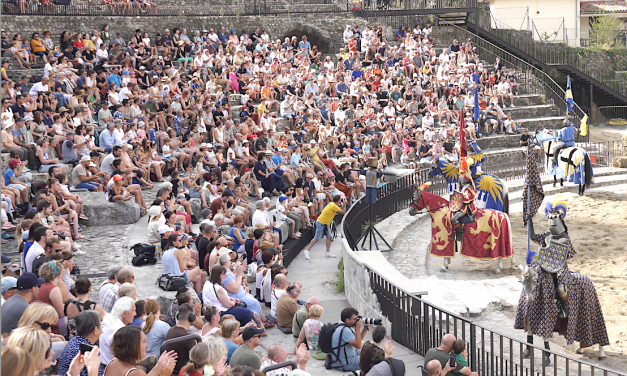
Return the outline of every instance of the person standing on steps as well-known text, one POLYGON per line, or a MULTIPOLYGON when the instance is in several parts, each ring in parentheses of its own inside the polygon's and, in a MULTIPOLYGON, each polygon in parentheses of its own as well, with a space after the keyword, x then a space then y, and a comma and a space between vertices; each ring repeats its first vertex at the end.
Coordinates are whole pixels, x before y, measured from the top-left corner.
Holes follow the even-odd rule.
POLYGON ((315 236, 311 241, 305 252, 305 258, 309 261, 311 248, 326 234, 326 251, 325 256, 335 258, 336 256, 330 252, 332 237, 332 233, 330 229, 330 225, 337 213, 345 214, 346 210, 346 200, 341 198, 338 194, 333 197, 333 202, 328 204, 323 210, 319 217, 316 219, 315 236), (341 201, 341 207, 339 206, 341 201))

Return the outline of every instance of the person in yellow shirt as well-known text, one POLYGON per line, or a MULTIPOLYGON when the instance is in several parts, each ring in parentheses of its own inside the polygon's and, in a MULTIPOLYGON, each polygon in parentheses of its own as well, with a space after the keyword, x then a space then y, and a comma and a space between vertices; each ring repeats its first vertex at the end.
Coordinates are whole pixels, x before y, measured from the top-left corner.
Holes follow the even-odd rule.
POLYGON ((32 34, 31 45, 31 50, 34 55, 39 56, 43 59, 44 63, 47 63, 47 50, 46 46, 42 40, 40 39, 39 34, 35 32, 35 33, 32 34))
POLYGON ((335 195, 332 202, 327 205, 317 219, 315 230, 315 235, 308 246, 305 252, 305 258, 309 261, 311 248, 326 234, 326 251, 325 256, 335 258, 336 256, 330 252, 330 250, 332 239, 332 233, 330 229, 330 225, 337 213, 345 214, 346 210, 346 200, 341 199, 341 195, 335 195), (341 207, 339 206, 341 201, 341 207))

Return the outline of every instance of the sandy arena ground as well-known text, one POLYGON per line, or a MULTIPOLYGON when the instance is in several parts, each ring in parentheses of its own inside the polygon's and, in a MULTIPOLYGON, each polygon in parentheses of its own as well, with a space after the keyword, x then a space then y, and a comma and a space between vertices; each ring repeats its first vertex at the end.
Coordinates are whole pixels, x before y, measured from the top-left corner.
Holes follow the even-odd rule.
POLYGON ((621 139, 625 135, 627 135, 627 126, 613 126, 595 126, 591 127, 590 132, 590 142, 606 141, 617 140, 621 139))
MULTIPOLYGON (((566 197, 569 208, 566 219, 569 234, 578 254, 568 261, 570 270, 579 272, 590 277, 596 288, 603 311, 611 344, 606 351, 608 358, 607 365, 617 369, 626 369, 619 366, 626 366, 627 344, 627 275, 625 271, 627 267, 627 189, 612 192, 602 191, 598 192, 590 191, 583 197, 566 197)), ((522 214, 518 212, 510 214, 514 239, 515 253, 520 256, 518 261, 524 262, 527 231, 522 225, 522 214)), ((548 231, 542 207, 534 221, 536 231, 548 231)), ((532 249, 537 250, 537 245, 532 242, 532 249)))

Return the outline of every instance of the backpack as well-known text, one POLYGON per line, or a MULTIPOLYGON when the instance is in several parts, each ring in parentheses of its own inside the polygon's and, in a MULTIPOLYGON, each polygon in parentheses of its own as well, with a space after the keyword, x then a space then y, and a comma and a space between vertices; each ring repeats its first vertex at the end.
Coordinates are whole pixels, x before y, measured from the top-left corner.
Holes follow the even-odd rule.
MULTIPOLYGON (((328 323, 323 326, 320 330, 318 342, 321 351, 328 354, 332 354, 338 357, 340 352, 334 351, 346 345, 346 343, 337 347, 333 347, 332 343, 332 339, 333 335, 337 328, 342 327, 342 332, 346 328, 349 328, 343 323, 328 323)), ((340 334, 340 343, 341 341, 342 333, 340 334)))
POLYGON ((398 359, 393 358, 389 358, 385 360, 389 365, 390 368, 393 376, 405 376, 405 365, 403 361, 398 359))
POLYGON ((159 287, 166 291, 176 291, 182 287, 186 286, 185 278, 181 276, 177 276, 165 274, 163 274, 158 278, 157 283, 159 287))
POLYGON ((131 248, 134 252, 135 255, 138 256, 141 254, 148 252, 149 253, 154 257, 155 251, 156 251, 155 246, 147 244, 141 243, 136 243, 136 244, 131 247, 131 248))
POLYGON ((150 252, 145 252, 133 257, 132 261, 132 265, 135 266, 152 265, 156 264, 157 260, 154 256, 154 246, 153 249, 152 253, 150 252))

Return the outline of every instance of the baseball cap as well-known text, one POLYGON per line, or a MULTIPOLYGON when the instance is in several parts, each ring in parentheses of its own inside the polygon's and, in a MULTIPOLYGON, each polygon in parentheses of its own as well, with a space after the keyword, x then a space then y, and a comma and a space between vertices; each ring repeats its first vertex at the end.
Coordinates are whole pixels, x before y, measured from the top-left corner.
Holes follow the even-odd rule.
POLYGON ((6 264, 11 262, 11 258, 3 255, 1 255, 1 263, 6 264))
POLYGON ((11 159, 12 160, 9 160, 8 164, 11 168, 12 167, 19 165, 21 162, 19 160, 15 159, 11 159))
POLYGON ((10 277, 4 277, 2 278, 1 287, 1 293, 3 294, 8 290, 17 288, 17 279, 13 277, 9 276, 10 277))
POLYGON ((28 290, 36 286, 39 286, 45 283, 45 281, 43 278, 39 278, 33 273, 29 272, 20 276, 17 281, 17 290, 28 290))
POLYGON ((116 182, 123 179, 123 177, 117 174, 115 175, 114 175, 112 179, 113 179, 114 182, 116 182))
POLYGON ((84 162, 89 161, 91 162, 91 158, 89 156, 85 155, 81 157, 80 162, 84 162))
POLYGON ((161 225, 158 230, 160 235, 162 235, 168 232, 174 232, 175 229, 169 226, 165 225, 161 225))
POLYGON ((278 200, 280 201, 278 202, 285 202, 283 201, 287 200, 287 196, 280 196, 278 200))
POLYGON ((90 156, 93 157, 99 157, 102 153, 96 150, 94 150, 90 152, 90 156))
POLYGON ((210 209, 203 209, 201 212, 201 216, 203 219, 207 219, 211 213, 212 213, 210 209))
POLYGON ((257 335, 259 335, 263 334, 264 330, 263 329, 259 329, 254 326, 250 326, 245 328, 242 334, 242 337, 244 341, 250 340, 252 338, 257 335))

